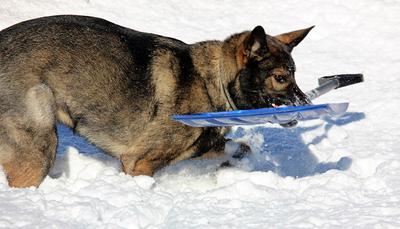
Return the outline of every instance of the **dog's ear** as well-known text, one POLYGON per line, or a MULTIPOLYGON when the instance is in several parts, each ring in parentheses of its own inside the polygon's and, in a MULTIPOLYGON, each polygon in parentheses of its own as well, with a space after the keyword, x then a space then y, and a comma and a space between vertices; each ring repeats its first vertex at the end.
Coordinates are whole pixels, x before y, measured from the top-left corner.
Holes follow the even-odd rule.
POLYGON ((267 54, 268 50, 266 36, 266 34, 262 26, 256 26, 245 41, 244 46, 244 52, 247 59, 253 59, 258 60, 262 58, 267 54))
POLYGON ((291 50, 301 42, 307 35, 310 31, 310 30, 314 28, 314 26, 308 28, 294 31, 282 34, 275 36, 277 39, 288 46, 290 50, 291 50))

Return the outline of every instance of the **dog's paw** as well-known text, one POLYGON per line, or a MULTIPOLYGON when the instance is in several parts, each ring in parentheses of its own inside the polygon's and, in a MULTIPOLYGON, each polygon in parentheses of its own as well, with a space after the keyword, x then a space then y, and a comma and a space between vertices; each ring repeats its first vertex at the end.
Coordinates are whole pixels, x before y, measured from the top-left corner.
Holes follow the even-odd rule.
POLYGON ((228 168, 233 166, 230 161, 226 161, 222 163, 221 163, 219 167, 222 168, 228 168))
POLYGON ((241 143, 237 150, 236 151, 232 156, 232 158, 239 159, 239 160, 243 158, 243 157, 251 152, 251 148, 248 145, 241 143))

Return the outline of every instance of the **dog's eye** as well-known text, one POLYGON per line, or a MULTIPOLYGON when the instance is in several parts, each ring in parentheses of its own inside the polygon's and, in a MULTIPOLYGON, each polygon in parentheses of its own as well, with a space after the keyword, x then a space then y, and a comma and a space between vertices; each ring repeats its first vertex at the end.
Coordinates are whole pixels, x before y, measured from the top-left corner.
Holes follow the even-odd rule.
POLYGON ((285 76, 281 75, 274 75, 274 79, 279 83, 283 84, 287 82, 287 80, 285 76))

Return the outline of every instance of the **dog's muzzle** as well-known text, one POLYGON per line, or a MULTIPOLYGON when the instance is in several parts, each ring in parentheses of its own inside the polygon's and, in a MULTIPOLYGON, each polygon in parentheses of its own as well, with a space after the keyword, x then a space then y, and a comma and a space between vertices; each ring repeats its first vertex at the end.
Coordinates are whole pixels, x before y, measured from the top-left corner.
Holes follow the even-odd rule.
MULTIPOLYGON (((308 96, 300 90, 300 88, 296 85, 295 85, 292 90, 292 94, 290 100, 290 104, 287 105, 289 105, 300 106, 312 104, 312 103, 308 96)), ((293 120, 287 123, 281 124, 280 124, 282 127, 287 128, 295 127, 298 123, 298 121, 297 120, 293 120)))

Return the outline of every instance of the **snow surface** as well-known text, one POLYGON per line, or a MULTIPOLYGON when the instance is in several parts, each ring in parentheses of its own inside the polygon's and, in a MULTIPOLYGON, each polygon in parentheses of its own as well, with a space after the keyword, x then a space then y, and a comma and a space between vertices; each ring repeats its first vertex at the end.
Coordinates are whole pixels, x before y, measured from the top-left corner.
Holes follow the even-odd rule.
POLYGON ((0 174, 0 227, 7 228, 400 228, 400 91, 399 67, 400 59, 400 2, 396 0, 297 1, 227 0, 182 1, 130 0, 0 0, 0 29, 24 20, 46 15, 65 14, 80 14, 97 16, 134 29, 171 36, 189 43, 209 39, 223 39, 233 33, 251 29, 260 23, 270 35, 315 25, 314 29, 293 53, 297 66, 297 81, 304 92, 316 86, 317 77, 339 73, 365 73, 365 83, 334 91, 318 99, 315 103, 350 101, 349 112, 339 120, 328 119, 303 122, 295 129, 283 129, 275 125, 252 128, 242 127, 230 136, 248 140, 254 153, 231 168, 219 168, 220 160, 201 161, 196 159, 165 168, 153 177, 141 176, 132 178, 122 173, 119 162, 73 136, 65 127, 58 128, 61 138, 55 167, 39 188, 17 189, 8 187, 4 174, 0 174))

